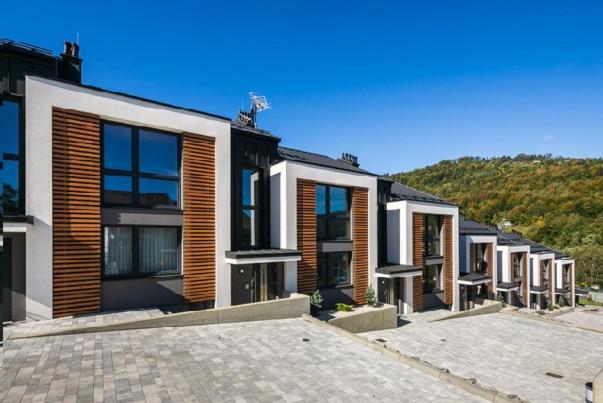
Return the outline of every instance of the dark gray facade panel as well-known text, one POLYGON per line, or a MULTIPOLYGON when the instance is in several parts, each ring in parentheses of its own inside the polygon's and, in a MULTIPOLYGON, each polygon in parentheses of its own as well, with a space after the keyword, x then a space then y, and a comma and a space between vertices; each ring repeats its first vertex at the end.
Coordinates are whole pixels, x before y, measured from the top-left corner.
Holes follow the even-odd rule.
POLYGON ((3 260, 2 265, 6 264, 8 267, 3 267, 4 272, 3 285, 3 314, 4 320, 13 321, 24 321, 26 317, 25 305, 26 299, 25 234, 17 233, 19 234, 4 233, 4 250, 2 254, 3 260))
POLYGON ((102 225, 138 225, 161 226, 182 226, 183 222, 183 216, 181 210, 167 211, 156 211, 145 209, 111 208, 102 208, 101 213, 101 217, 102 225))
POLYGON ((182 276, 167 276, 165 277, 152 277, 146 278, 106 280, 101 282, 101 311, 108 311, 163 306, 184 304, 183 289, 183 281, 182 276))

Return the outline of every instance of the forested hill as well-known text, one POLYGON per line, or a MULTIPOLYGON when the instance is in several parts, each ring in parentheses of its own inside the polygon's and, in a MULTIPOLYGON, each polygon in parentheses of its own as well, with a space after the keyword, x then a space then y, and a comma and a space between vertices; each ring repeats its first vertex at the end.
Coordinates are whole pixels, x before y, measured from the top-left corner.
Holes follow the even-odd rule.
MULTIPOLYGON (((586 267, 585 253, 590 256, 594 270, 603 270, 603 159, 553 158, 549 155, 520 155, 514 158, 506 157, 487 159, 476 157, 464 157, 457 160, 442 161, 434 165, 404 173, 390 175, 397 181, 457 203, 466 217, 478 221, 494 224, 504 219, 510 220, 515 230, 532 239, 545 245, 580 255, 582 262, 581 272, 592 271, 586 267)), ((603 275, 593 273, 595 278, 603 275)))

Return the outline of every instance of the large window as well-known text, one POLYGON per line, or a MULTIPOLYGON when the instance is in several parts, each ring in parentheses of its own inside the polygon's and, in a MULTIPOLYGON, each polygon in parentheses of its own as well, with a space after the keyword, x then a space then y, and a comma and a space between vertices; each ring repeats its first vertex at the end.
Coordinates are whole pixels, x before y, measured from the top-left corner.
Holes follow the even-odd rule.
POLYGON ((521 272, 521 254, 519 253, 514 253, 512 256, 514 278, 516 282, 520 282, 522 281, 521 272))
POLYGON ((472 271, 480 273, 486 273, 488 264, 485 257, 486 255, 487 244, 481 243, 476 244, 472 243, 471 246, 472 257, 472 261, 474 266, 471 269, 472 271))
POLYGON ((173 208, 179 206, 179 181, 180 147, 179 137, 175 135, 152 130, 109 123, 103 123, 103 203, 107 205, 153 207, 169 207, 173 208))
POLYGON ((319 241, 334 240, 350 240, 350 206, 349 189, 343 187, 339 187, 320 184, 316 186, 316 204, 317 226, 317 235, 319 241))
POLYGON ((441 291, 442 288, 441 283, 442 280, 441 277, 442 266, 438 264, 439 265, 429 265, 424 267, 423 272, 423 293, 429 293, 441 291))
POLYGON ((241 202, 242 208, 240 218, 242 222, 241 227, 241 248, 251 248, 259 246, 260 226, 260 209, 261 191, 260 187, 261 179, 261 170, 256 168, 242 168, 242 175, 241 202))
POLYGON ((440 240, 441 224, 441 217, 437 215, 425 215, 424 222, 424 249, 425 256, 441 256, 441 244, 440 240))
POLYGON ((0 158, 3 168, 0 172, 1 183, 2 185, 0 195, 0 207, 5 215, 24 215, 24 192, 23 185, 24 181, 23 162, 22 114, 21 109, 21 103, 16 100, 4 99, 0 98, 0 158))
POLYGON ((340 286, 351 285, 351 252, 333 252, 329 253, 318 253, 318 288, 322 289, 339 287, 340 286))
POLYGON ((180 270, 180 228, 172 227, 143 227, 121 226, 106 226, 104 230, 104 269, 103 273, 105 277, 137 277, 155 275, 177 274, 180 270))

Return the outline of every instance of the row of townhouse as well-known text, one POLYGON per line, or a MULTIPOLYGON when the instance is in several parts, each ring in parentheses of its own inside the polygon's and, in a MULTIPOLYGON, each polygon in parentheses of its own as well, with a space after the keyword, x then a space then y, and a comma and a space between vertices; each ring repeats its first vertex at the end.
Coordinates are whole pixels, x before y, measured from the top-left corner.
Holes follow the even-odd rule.
POLYGON ((354 157, 347 154, 338 159, 280 146, 279 138, 257 127, 244 111, 237 120, 82 84, 78 45, 67 43, 60 57, 37 47, 5 40, 0 43, 0 116, 4 214, 2 250, 4 318, 11 320, 42 319, 104 311, 185 304, 194 309, 221 307, 288 297, 292 293, 322 292, 327 307, 339 302, 364 304, 368 287, 375 288, 380 301, 396 305, 401 314, 438 307, 454 310, 468 309, 482 297, 495 298, 496 293, 507 293, 509 302, 544 305, 541 289, 555 297, 573 291, 573 260, 532 250, 531 245, 461 219, 457 205, 362 170, 354 157))
POLYGON ((547 308, 555 304, 563 303, 567 306, 575 306, 576 293, 575 284, 575 261, 569 256, 525 238, 514 232, 503 232, 491 226, 467 220, 461 217, 460 223, 461 249, 461 273, 459 280, 461 299, 461 309, 470 309, 479 299, 503 299, 507 304, 539 310, 547 308))

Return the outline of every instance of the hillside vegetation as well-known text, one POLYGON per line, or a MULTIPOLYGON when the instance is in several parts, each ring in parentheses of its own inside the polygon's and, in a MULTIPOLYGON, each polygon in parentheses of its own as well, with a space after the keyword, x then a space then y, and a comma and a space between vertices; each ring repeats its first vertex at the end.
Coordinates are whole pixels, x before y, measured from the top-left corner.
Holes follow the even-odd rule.
POLYGON ((577 280, 603 284, 603 159, 580 159, 553 157, 549 155, 519 155, 514 158, 506 157, 487 159, 476 157, 464 157, 457 160, 442 161, 434 165, 404 173, 390 175, 397 181, 457 203, 468 219, 495 224, 505 219, 511 221, 514 229, 527 237, 550 247, 565 251, 577 259, 577 280))

